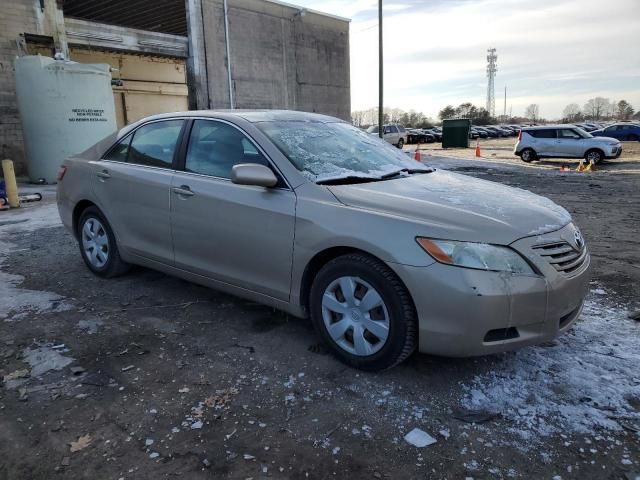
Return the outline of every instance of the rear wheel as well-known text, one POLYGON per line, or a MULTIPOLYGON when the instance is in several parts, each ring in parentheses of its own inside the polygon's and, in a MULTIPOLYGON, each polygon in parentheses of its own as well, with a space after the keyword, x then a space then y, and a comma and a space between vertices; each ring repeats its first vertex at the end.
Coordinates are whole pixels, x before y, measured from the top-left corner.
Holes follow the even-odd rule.
POLYGON ((586 152, 585 156, 585 160, 589 163, 592 163, 597 164, 601 162, 604 157, 603 152, 599 150, 595 149, 594 150, 590 150, 586 152))
POLYGON ((398 142, 397 147, 400 149, 402 149, 404 145, 404 139, 402 138, 400 138, 398 142))
POLYGON ((398 277, 382 262, 363 254, 348 254, 332 260, 320 270, 313 283, 310 295, 310 312, 314 327, 338 359, 351 366, 365 370, 374 371, 390 368, 403 361, 415 350, 417 343, 417 315, 409 293, 398 277))
POLYGON ((520 154, 520 156, 523 161, 528 163, 536 159, 536 155, 534 150, 530 148, 525 148, 527 149, 522 150, 520 154))
POLYGON ((102 277, 108 278, 120 275, 126 272, 131 266, 123 261, 120 257, 114 234, 110 226, 98 208, 94 207, 89 207, 82 213, 78 222, 78 230, 77 235, 81 253, 83 259, 88 268, 95 274, 102 277))

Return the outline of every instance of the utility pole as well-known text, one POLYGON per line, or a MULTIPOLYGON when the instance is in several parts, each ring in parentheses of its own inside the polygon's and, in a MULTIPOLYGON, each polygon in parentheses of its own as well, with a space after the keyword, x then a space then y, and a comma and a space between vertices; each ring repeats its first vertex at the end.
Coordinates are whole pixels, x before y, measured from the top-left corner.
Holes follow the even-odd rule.
POLYGON ((506 119, 506 115, 507 97, 507 88, 505 84, 504 97, 504 104, 503 115, 504 119, 506 119))
POLYGON ((383 108, 383 29, 382 6, 382 0, 378 0, 378 18, 379 23, 378 27, 379 33, 379 94, 378 117, 379 137, 383 139, 383 125, 384 121, 383 108))

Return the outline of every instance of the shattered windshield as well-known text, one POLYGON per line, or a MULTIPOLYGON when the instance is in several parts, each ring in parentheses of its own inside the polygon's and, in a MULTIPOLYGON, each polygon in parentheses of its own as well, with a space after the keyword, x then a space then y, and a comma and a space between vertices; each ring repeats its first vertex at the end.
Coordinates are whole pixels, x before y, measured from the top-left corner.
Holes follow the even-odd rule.
POLYGON ((378 138, 344 122, 334 122, 330 123, 303 121, 272 121, 255 123, 257 127, 268 137, 306 178, 315 182, 333 178, 349 177, 372 178, 379 178, 401 169, 423 169, 429 172, 429 168, 409 158, 405 153, 378 138))

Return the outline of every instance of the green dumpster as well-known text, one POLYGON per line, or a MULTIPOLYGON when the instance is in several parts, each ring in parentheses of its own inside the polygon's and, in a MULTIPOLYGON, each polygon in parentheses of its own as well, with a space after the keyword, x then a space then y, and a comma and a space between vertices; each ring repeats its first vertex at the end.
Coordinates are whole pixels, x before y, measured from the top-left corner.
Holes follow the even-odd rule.
POLYGON ((443 120, 442 131, 442 148, 469 148, 469 134, 471 126, 471 120, 467 119, 449 119, 443 120))

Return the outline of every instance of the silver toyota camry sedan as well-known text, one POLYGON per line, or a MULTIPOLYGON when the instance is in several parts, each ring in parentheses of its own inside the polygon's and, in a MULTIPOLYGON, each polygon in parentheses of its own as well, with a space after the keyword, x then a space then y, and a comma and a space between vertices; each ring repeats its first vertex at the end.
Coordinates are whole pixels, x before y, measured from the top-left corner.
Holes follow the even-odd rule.
POLYGON ((288 111, 194 111, 153 116, 130 125, 63 164, 59 173, 58 206, 63 223, 74 234, 87 267, 98 276, 113 277, 125 273, 131 264, 141 265, 275 307, 300 317, 310 317, 317 331, 337 357, 349 365, 371 371, 396 366, 415 351, 448 356, 467 356, 494 353, 547 341, 567 330, 580 314, 588 287, 590 258, 583 237, 567 211, 547 199, 519 189, 431 168, 411 159, 397 149, 341 120, 321 115, 288 111))

